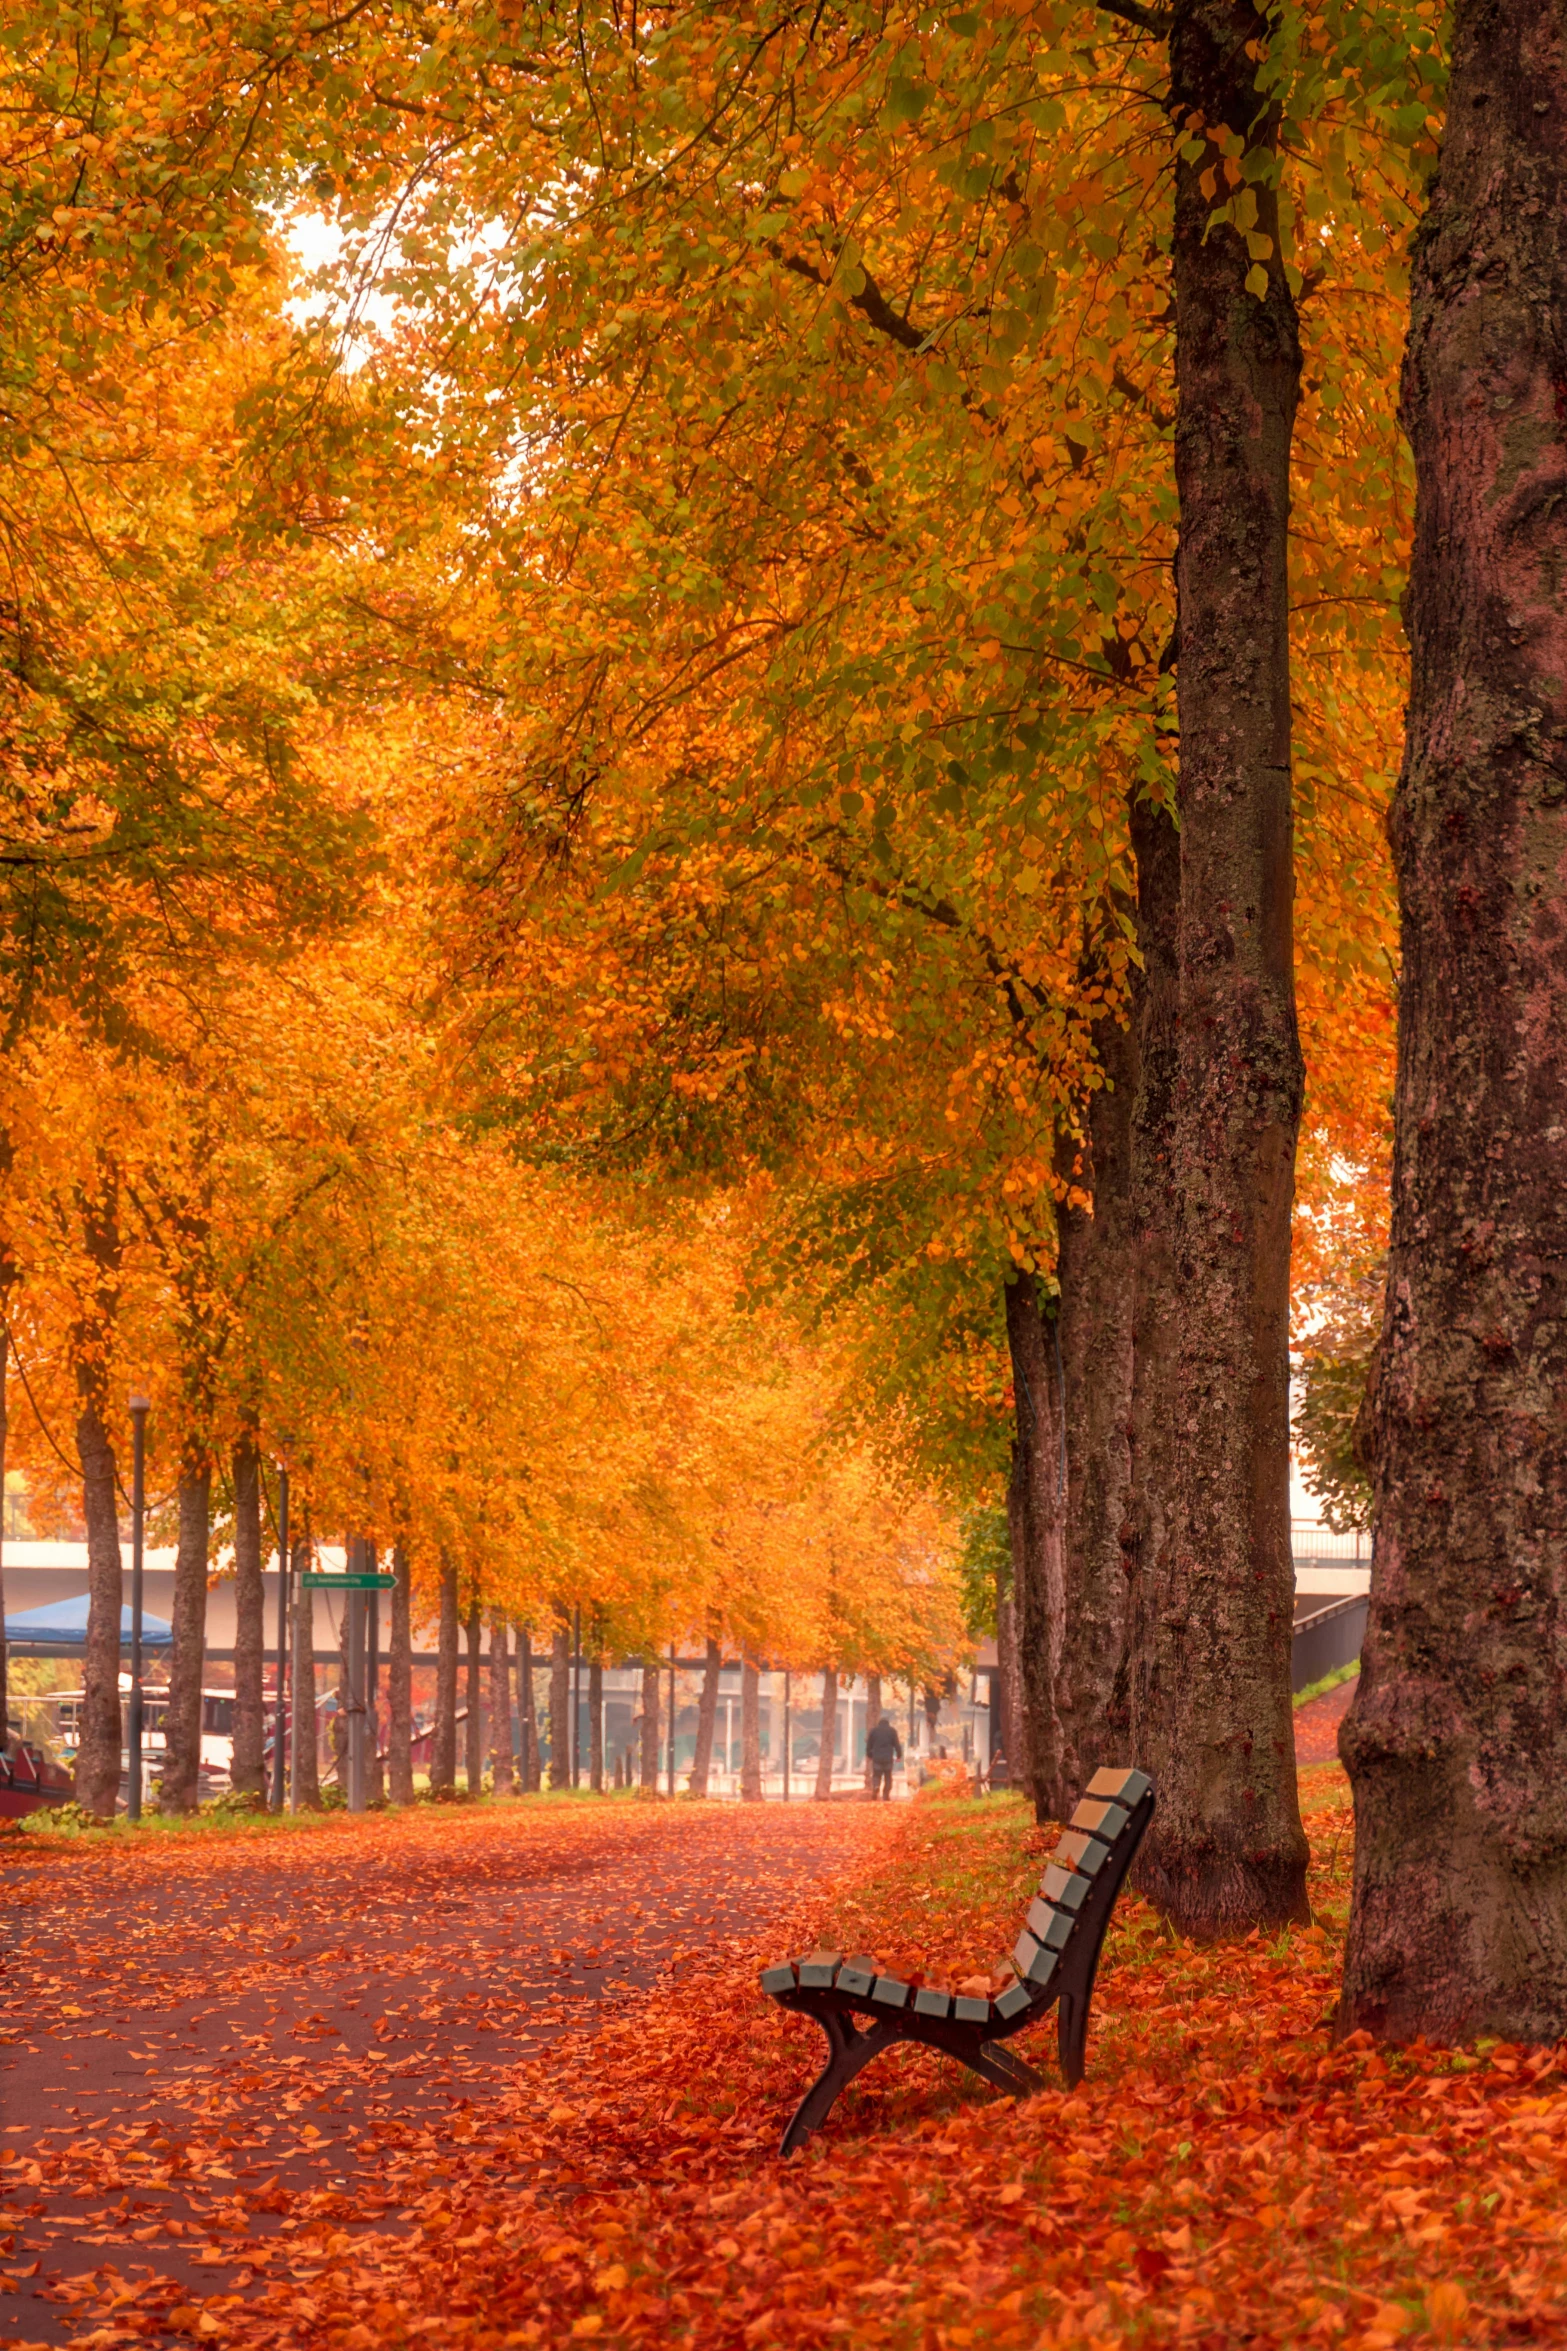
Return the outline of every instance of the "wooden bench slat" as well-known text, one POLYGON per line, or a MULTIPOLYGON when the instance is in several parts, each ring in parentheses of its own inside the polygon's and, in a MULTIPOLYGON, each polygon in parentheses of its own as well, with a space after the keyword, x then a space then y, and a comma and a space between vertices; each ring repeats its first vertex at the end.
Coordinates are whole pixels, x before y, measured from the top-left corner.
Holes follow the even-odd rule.
POLYGON ((1130 1819, 1130 1812, 1118 1805, 1085 1798, 1078 1804, 1071 1817, 1070 1828, 1089 1834, 1107 1844, 1114 1843, 1130 1819))
POLYGON ((1081 1909, 1092 1891, 1092 1881, 1086 1875, 1064 1868, 1053 1861, 1047 1865, 1040 1887, 1041 1896, 1056 1906, 1074 1913, 1081 1909))

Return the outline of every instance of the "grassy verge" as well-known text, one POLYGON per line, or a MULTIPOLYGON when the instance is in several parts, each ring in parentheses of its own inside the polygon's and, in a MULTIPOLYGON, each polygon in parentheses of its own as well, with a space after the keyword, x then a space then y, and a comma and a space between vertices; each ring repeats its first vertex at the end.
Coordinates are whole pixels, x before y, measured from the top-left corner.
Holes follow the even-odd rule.
POLYGON ((1359 1676, 1360 1664, 1358 1659, 1352 1662, 1334 1669, 1324 1676, 1294 1693, 1292 1703, 1296 1709, 1359 1676))

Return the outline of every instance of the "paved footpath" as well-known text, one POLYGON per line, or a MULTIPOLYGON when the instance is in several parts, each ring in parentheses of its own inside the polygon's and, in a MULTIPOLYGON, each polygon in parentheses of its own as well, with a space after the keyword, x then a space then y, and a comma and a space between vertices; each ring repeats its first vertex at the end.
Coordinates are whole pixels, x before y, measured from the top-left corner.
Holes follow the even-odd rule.
POLYGON ((1355 1678, 1351 1678, 1295 1710, 1294 1723, 1297 1765, 1306 1765, 1338 1760, 1338 1727, 1349 1710, 1358 1685, 1355 1678))
POLYGON ((586 2037, 616 2005, 640 1999, 687 1952, 733 1946, 736 1968, 753 1966, 768 1923, 845 1869, 865 1867, 895 1833, 900 1808, 544 1801, 353 1820, 331 1815, 307 1831, 74 1848, 9 1837, 0 1846, 0 2343, 62 2344, 78 2333, 71 2300, 163 2276, 202 2293, 243 2292, 284 2247, 264 2241, 299 2227, 302 2198, 351 2232, 393 2218, 378 2153, 421 2130, 516 2093, 530 2064, 566 2036, 586 2037))

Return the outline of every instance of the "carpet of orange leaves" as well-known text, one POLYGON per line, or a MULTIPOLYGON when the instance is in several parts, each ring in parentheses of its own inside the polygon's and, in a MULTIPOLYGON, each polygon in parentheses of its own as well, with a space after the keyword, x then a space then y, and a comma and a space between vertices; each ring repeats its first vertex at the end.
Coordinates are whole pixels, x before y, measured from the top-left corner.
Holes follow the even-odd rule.
MULTIPOLYGON (((932 1972, 982 1965, 1009 1943, 1044 1840, 1015 1799, 922 1801, 892 1834, 866 1810, 862 1864, 758 1938, 755 1951, 686 1955, 655 1991, 611 2014, 591 2041, 564 2042, 518 2071, 511 2100, 384 2148, 387 2188, 417 2214, 408 2228, 350 2240, 328 2199, 301 2197, 295 2251, 314 2250, 318 2275, 235 2296, 93 2311, 74 2340, 108 2349, 165 2329, 239 2350, 295 2343, 361 2351, 402 2344, 498 2351, 580 2342, 718 2350, 840 2342, 934 2351, 960 2346, 1327 2344, 1376 2351, 1402 2341, 1477 2345, 1559 2340, 1567 2331, 1567 2087, 1557 2053, 1497 2047, 1384 2055, 1328 2032, 1347 1886, 1349 1819, 1342 1772, 1330 1764, 1304 1774, 1318 1925, 1268 1941, 1200 1950, 1171 1939, 1143 1904, 1123 1902, 1105 1957, 1085 2085, 1010 2106, 929 2053, 896 2049, 861 2077, 802 2156, 780 2162, 776 2134, 818 2064, 819 2034, 758 1998, 751 1966, 815 1942, 924 1952, 932 1972)), ((559 1816, 558 1834, 590 1840, 600 1832, 591 1811, 559 1816)), ((1052 2053, 1044 2030, 1022 2044, 1038 2064, 1052 2053)))

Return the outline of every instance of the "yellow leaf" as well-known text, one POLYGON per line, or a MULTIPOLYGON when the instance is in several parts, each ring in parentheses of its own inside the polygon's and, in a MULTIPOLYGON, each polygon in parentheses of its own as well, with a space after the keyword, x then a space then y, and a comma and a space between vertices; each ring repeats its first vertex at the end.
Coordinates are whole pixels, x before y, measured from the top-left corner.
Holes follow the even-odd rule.
POLYGON ((1254 263, 1247 273, 1245 281, 1246 290, 1260 300, 1266 296, 1268 285, 1267 272, 1260 263, 1254 263))

